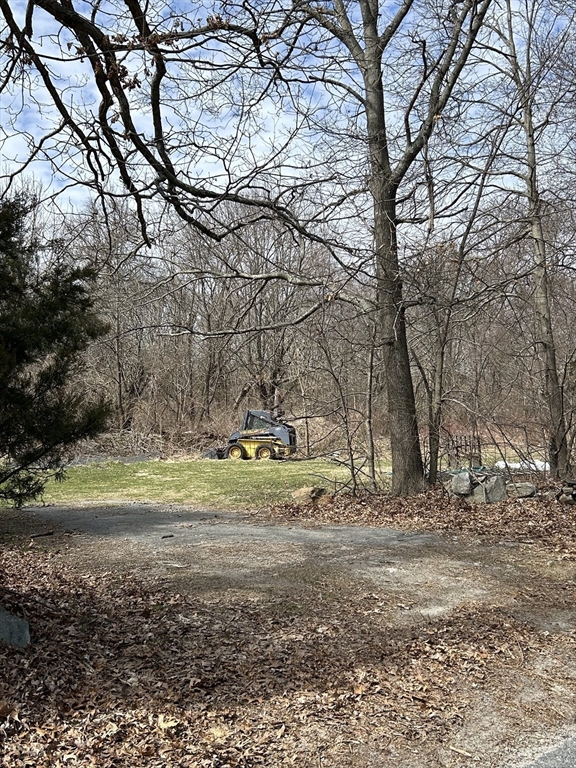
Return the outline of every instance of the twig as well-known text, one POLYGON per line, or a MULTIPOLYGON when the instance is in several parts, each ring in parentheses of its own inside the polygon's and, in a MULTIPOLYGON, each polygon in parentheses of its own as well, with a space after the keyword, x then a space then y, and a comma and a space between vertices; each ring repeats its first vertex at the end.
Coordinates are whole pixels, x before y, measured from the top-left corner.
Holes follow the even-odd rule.
POLYGON ((518 649, 520 653, 521 659, 521 663, 524 664, 525 660, 524 654, 522 650, 522 648, 518 639, 519 638, 516 638, 516 642, 518 649))
POLYGON ((471 754, 463 750, 456 747, 450 745, 449 748, 452 751, 469 758, 475 757, 471 754))
POLYGON ((49 603, 40 599, 33 595, 26 593, 16 591, 8 587, 0 586, 1 591, 15 596, 19 599, 20 603, 24 603, 27 601, 32 601, 44 607, 48 611, 56 615, 69 616, 69 612, 54 607, 49 603))
POLYGON ((53 530, 41 533, 31 534, 30 537, 32 539, 54 535, 54 530, 53 530))
POLYGON ((551 705, 550 708, 564 720, 568 720, 568 716, 555 707, 551 705))

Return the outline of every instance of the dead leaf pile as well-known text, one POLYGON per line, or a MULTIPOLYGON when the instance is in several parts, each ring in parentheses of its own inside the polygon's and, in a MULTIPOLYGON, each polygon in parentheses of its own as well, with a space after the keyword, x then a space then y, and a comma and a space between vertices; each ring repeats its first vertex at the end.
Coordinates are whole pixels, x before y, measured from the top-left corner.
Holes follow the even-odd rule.
POLYGON ((172 594, 160 578, 147 580, 127 574, 83 575, 59 563, 59 558, 42 552, 7 549, 1 552, 0 603, 31 621, 32 646, 22 651, 0 644, 0 753, 9 768, 75 766, 176 766, 186 768, 250 768, 254 766, 351 766, 351 755, 363 744, 382 757, 396 740, 416 745, 427 740, 443 745, 466 718, 467 690, 486 688, 519 670, 553 642, 575 644, 572 634, 554 638, 509 615, 503 608, 469 606, 439 620, 424 620, 417 626, 398 626, 386 619, 386 612, 370 610, 375 599, 381 605, 393 598, 385 593, 345 595, 338 607, 324 599, 322 583, 313 587, 314 613, 289 611, 279 596, 259 600, 239 595, 220 598, 172 594))
POLYGON ((403 530, 469 534, 487 541, 512 541, 531 544, 536 543, 567 558, 576 559, 576 508, 555 501, 538 498, 530 499, 509 499, 500 503, 470 505, 463 500, 451 497, 441 491, 434 490, 408 498, 393 498, 386 495, 362 494, 357 497, 345 495, 335 497, 329 505, 300 505, 292 503, 272 507, 252 513, 253 519, 265 519, 302 524, 329 524, 395 527, 403 530))

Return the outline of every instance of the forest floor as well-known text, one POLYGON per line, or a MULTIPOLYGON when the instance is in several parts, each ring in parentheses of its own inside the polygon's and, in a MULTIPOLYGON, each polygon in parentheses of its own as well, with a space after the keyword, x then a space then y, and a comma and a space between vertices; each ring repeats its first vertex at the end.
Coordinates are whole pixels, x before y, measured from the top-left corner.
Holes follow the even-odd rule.
POLYGON ((199 511, 186 506, 115 503, 36 508, 0 514, 0 603, 30 621, 33 644, 25 650, 0 647, 0 753, 6 766, 90 766, 234 768, 293 766, 316 768, 456 768, 519 768, 555 741, 576 731, 576 514, 554 501, 513 501, 471 508, 433 492, 405 501, 370 496, 339 499, 323 507, 287 505, 245 512, 199 511))

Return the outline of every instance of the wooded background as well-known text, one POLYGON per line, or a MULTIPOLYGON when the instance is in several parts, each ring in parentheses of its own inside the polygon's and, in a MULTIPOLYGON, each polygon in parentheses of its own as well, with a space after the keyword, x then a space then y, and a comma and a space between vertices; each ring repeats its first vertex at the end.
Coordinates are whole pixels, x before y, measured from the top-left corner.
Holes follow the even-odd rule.
POLYGON ((77 3, 38 0, 27 5, 0 0, 4 171, 4 195, 26 186, 41 201, 29 230, 46 243, 42 259, 75 261, 98 270, 97 306, 111 330, 88 350, 85 375, 95 392, 105 392, 114 404, 114 429, 145 442, 203 448, 227 438, 245 408, 282 408, 297 428, 303 451, 361 457, 375 480, 375 455, 391 452, 395 493, 412 493, 434 479, 451 436, 478 436, 493 458, 512 449, 549 462, 552 474, 568 475, 576 436, 575 241, 575 13, 556 2, 417 0, 380 4, 376 1, 222 3, 210 8, 157 4, 145 9, 135 0, 77 3))

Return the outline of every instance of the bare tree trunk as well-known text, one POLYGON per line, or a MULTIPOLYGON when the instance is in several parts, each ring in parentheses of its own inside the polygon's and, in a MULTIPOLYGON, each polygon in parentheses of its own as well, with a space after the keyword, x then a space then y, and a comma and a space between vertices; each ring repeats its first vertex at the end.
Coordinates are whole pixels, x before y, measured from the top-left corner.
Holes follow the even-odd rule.
MULTIPOLYGON (((528 215, 534 258, 534 291, 533 298, 538 330, 538 344, 541 350, 543 363, 544 395, 549 417, 549 459, 551 476, 565 477, 570 472, 570 459, 567 442, 567 433, 562 388, 558 375, 555 342, 551 314, 546 246, 544 234, 540 194, 537 171, 538 165, 533 111, 535 95, 534 91, 532 65, 532 36, 528 38, 523 70, 516 49, 512 6, 508 1, 508 40, 511 56, 512 78, 517 89, 523 117, 522 121, 526 148, 526 195, 528 206, 528 215)), ((532 34, 536 30, 531 26, 532 34)))
POLYGON ((404 496, 421 492, 425 487, 424 473, 418 432, 415 401, 407 341, 402 286, 399 270, 398 256, 396 206, 396 187, 390 180, 391 173, 387 146, 380 64, 378 60, 371 77, 366 77, 367 113, 374 206, 374 232, 379 330, 383 350, 386 384, 393 473, 392 495, 404 496))
POLYGON ((303 377, 300 375, 298 379, 300 388, 300 392, 304 410, 304 423, 305 445, 305 455, 310 457, 310 431, 309 426, 308 403, 308 395, 304 385, 303 377))
POLYGON ((434 367, 434 379, 431 392, 429 426, 429 448, 430 454, 429 483, 433 485, 437 482, 438 476, 439 460, 441 437, 440 433, 442 420, 443 401, 444 389, 444 373, 446 341, 445 337, 440 340, 436 355, 436 361, 434 367))
MULTIPOLYGON (((550 472, 552 476, 564 477, 570 472, 570 460, 566 436, 567 432, 565 421, 563 394, 557 371, 556 348, 552 325, 549 295, 549 282, 546 261, 546 252, 541 217, 537 208, 531 214, 531 230, 535 259, 535 271, 534 304, 539 333, 538 343, 542 351, 544 370, 544 394, 549 415, 549 452, 550 472)), ((531 208, 538 206, 537 192, 535 198, 530 198, 531 208)))
POLYGON ((117 387, 118 415, 119 419, 118 426, 120 430, 126 429, 126 416, 124 406, 124 397, 123 376, 121 338, 119 298, 116 295, 115 321, 116 327, 115 351, 116 365, 117 387))
MULTIPOLYGON (((384 363, 386 372, 389 424, 393 470, 392 489, 393 495, 404 496, 421 492, 425 487, 422 459, 417 424, 415 403, 406 338, 403 311, 401 311, 396 322, 395 337, 392 341, 389 336, 384 343, 384 363)), ((383 328, 389 327, 392 319, 389 307, 385 307, 381 312, 383 328)))
POLYGON ((373 391, 374 365, 375 347, 374 340, 372 337, 368 359, 368 369, 366 399, 366 417, 365 424, 367 444, 368 471, 371 488, 375 489, 377 485, 375 459, 375 449, 373 429, 373 391))
POLYGON ((526 105, 524 112, 524 124, 528 155, 527 195, 530 208, 530 228, 535 261, 534 276, 535 280, 534 293, 534 304, 539 334, 538 343, 541 349, 544 367, 544 395, 549 416, 549 459, 551 476, 564 477, 570 472, 570 460, 567 442, 567 433, 564 410, 563 393, 558 375, 555 342, 552 324, 549 290, 549 281, 546 257, 546 247, 543 229, 538 185, 536 173, 536 153, 534 131, 532 123, 531 105, 526 105))

